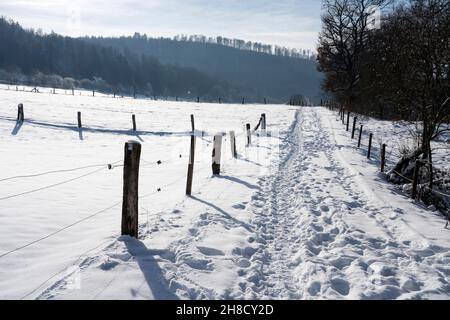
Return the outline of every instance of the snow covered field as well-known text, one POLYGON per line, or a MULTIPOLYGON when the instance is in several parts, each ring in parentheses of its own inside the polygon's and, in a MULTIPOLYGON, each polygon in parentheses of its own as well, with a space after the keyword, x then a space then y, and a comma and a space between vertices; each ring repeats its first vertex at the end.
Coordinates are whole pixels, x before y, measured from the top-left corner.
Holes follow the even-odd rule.
MULTIPOLYGON (((364 152, 358 150, 334 113, 322 108, 302 108, 280 105, 227 105, 123 99, 100 97, 41 94, 0 90, 0 169, 0 299, 365 299, 450 298, 450 230, 444 229, 445 221, 439 213, 428 210, 401 195, 379 175, 376 160, 366 160, 364 152), (130 139, 140 141, 142 145, 140 180, 140 240, 120 236, 123 144, 130 139), (211 140, 214 133, 236 130, 239 159, 233 160, 227 135, 224 141, 221 177, 211 177, 211 140), (192 198, 184 197, 188 159, 191 113, 195 114, 197 147, 192 198), (255 126, 261 113, 267 113, 268 135, 253 135, 252 147, 245 148, 244 125, 250 123, 255 126), (18 102, 24 104, 26 121, 21 125, 15 122, 18 102), (82 111, 83 130, 76 129, 77 111, 82 111), (131 113, 136 115, 138 133, 131 132, 131 113), (120 165, 108 171, 107 164, 120 165), (34 176, 49 171, 62 171, 34 176), (82 167, 74 171, 63 170, 82 167)), ((372 121, 373 128, 389 126, 372 121)))

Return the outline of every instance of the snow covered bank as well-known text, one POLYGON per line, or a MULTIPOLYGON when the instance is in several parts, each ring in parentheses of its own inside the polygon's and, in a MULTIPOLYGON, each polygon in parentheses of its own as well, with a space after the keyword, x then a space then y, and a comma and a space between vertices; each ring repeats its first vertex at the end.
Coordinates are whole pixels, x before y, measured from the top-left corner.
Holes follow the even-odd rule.
MULTIPOLYGON (((156 102, 152 101, 82 96, 68 96, 8 91, 3 91, 0 109, 0 145, 5 151, 0 159, 0 220, 0 297, 5 298, 35 298, 71 273, 98 251, 114 243, 119 235, 120 225, 122 186, 122 167, 108 170, 106 164, 120 165, 123 158, 123 143, 130 139, 142 142, 142 154, 140 178, 140 217, 142 237, 151 239, 151 249, 166 248, 175 240, 179 240, 187 234, 195 233, 194 223, 201 215, 218 229, 216 235, 211 228, 211 237, 221 238, 220 220, 234 219, 232 224, 244 228, 236 233, 246 232, 245 225, 250 213, 242 214, 254 190, 257 177, 270 169, 271 159, 276 159, 280 138, 291 123, 295 111, 292 107, 273 105, 226 105, 156 102), (236 130, 239 159, 232 159, 229 141, 225 136, 223 150, 222 178, 211 178, 211 134, 229 130, 236 130), (192 199, 184 197, 190 139, 190 113, 195 114, 197 133, 197 149, 192 199), (253 137, 253 146, 245 149, 244 128, 247 121, 255 125, 263 111, 267 114, 268 126, 274 137, 253 137), (15 119, 19 102, 24 104, 26 122, 17 125, 15 119), (76 129, 76 113, 82 111, 83 130, 76 129), (136 115, 138 133, 131 132, 131 113, 136 115), (14 176, 26 176, 58 170, 52 174, 8 179, 14 176), (75 171, 63 170, 84 167, 75 171), (223 211, 216 214, 216 207, 223 211)), ((183 262, 201 268, 204 262, 185 256, 183 262)), ((116 298, 132 297, 131 292, 115 293, 116 298)), ((227 244, 234 248, 243 239, 235 235, 236 240, 227 244)), ((74 290, 84 297, 92 297, 83 290, 74 290)), ((82 281, 81 289, 87 289, 90 281, 82 281)), ((202 252, 208 252, 209 246, 205 244, 202 252)), ((227 278, 216 280, 227 283, 227 278)))
POLYGON ((334 114, 324 108, 302 108, 298 110, 288 106, 228 105, 155 102, 140 100, 40 95, 9 92, 2 95, 0 122, 0 146, 7 151, 0 159, 0 166, 7 169, 0 176, 0 199, 88 174, 80 179, 21 196, 0 200, 0 294, 2 298, 46 299, 327 299, 371 299, 448 298, 450 294, 450 231, 444 228, 445 221, 438 213, 427 210, 399 193, 379 175, 376 161, 370 160, 350 142, 349 136, 334 114), (121 161, 124 142, 130 139, 141 140, 143 148, 140 188, 140 240, 120 236, 121 167, 111 170, 96 168, 2 181, 11 176, 121 161), (238 133, 238 159, 233 161, 227 136, 223 147, 224 160, 222 177, 211 177, 211 133, 234 130, 238 133), (203 129, 207 136, 198 139, 192 198, 184 196, 190 128, 189 113, 195 113, 199 137, 203 129), (248 122, 255 124, 262 112, 267 114, 269 136, 253 136, 252 147, 245 149, 243 125, 248 122), (20 102, 24 103, 27 121, 18 130, 14 129, 16 106, 20 102), (82 111, 85 129, 80 133, 76 127, 76 111, 82 111), (136 113, 139 133, 129 132, 132 113, 136 113), (85 219, 66 229, 61 228, 85 219))

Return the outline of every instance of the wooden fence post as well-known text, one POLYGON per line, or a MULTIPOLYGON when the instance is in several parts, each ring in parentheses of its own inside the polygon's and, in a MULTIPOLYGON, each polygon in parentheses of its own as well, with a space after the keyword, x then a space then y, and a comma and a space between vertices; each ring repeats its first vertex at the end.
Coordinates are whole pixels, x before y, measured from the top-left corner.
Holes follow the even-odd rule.
POLYGON ((267 99, 265 97, 264 99, 264 103, 266 106, 267 102, 267 99))
POLYGON ((382 144, 381 155, 381 172, 384 173, 385 169, 385 165, 386 149, 386 144, 382 144))
POLYGON ((133 131, 136 131, 136 118, 134 113, 132 116, 132 119, 133 131))
POLYGON ((141 144, 136 141, 129 141, 125 143, 124 156, 123 185, 122 223, 121 226, 121 234, 137 238, 138 234, 138 193, 139 169, 141 150, 141 144))
POLYGON ((251 129, 250 124, 246 124, 247 140, 247 145, 248 147, 251 143, 251 129))
POLYGON ((197 103, 201 102, 200 101, 200 97, 197 97, 197 103))
POLYGON ((195 131, 195 127, 194 116, 192 113, 190 116, 191 121, 192 133, 196 132, 195 131))
POLYGON ((24 108, 22 103, 21 102, 18 106, 18 112, 17 121, 19 121, 23 122, 24 120, 24 108))
POLYGON ((417 158, 416 160, 414 169, 413 180, 411 199, 416 199, 417 195, 417 188, 419 175, 420 167, 421 164, 419 160, 417 158))
POLYGON ((370 159, 371 152, 372 142, 373 135, 374 134, 370 133, 369 138, 369 142, 368 149, 367 158, 370 159))
POLYGON ((360 148, 361 143, 361 139, 363 131, 363 125, 360 125, 359 135, 358 140, 358 148, 360 148))
POLYGON ((342 124, 345 124, 345 119, 344 121, 345 116, 344 118, 345 111, 346 110, 342 109, 341 120, 342 120, 342 124))
POLYGON ((81 116, 81 112, 77 112, 77 116, 78 128, 82 128, 81 116))
POLYGON ((222 135, 217 133, 214 137, 213 145, 212 160, 212 169, 213 175, 219 175, 220 173, 221 154, 222 140, 222 135))
POLYGON ((354 117, 353 125, 352 130, 352 137, 350 138, 354 139, 356 127, 357 117, 354 117))
POLYGON ((242 98, 242 104, 245 104, 245 98, 242 98))
POLYGON ((95 97, 95 90, 93 90, 93 97, 95 97))
POLYGON ((264 130, 266 130, 266 114, 264 113, 262 114, 261 115, 262 121, 261 125, 261 129, 264 130))
POLYGON ((235 133, 234 131, 230 131, 229 134, 230 134, 230 138, 231 148, 232 154, 234 158, 237 158, 236 142, 235 137, 235 133))
POLYGON ((219 100, 219 104, 221 104, 222 100, 221 102, 221 98, 220 96, 218 102, 219 100))
POLYGON ((347 116, 346 131, 348 132, 349 131, 349 127, 350 115, 350 111, 347 112, 347 116))
POLYGON ((192 132, 191 136, 190 145, 190 152, 188 168, 187 182, 186 189, 186 195, 191 195, 192 189, 193 173, 194 169, 195 155, 196 137, 192 132))

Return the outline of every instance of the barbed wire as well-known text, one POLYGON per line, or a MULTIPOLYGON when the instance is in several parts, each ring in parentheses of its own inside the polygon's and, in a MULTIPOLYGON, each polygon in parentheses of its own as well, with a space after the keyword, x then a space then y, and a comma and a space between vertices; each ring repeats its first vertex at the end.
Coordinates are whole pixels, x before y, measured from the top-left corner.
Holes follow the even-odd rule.
POLYGON ((108 164, 88 165, 80 167, 68 169, 63 169, 50 171, 34 174, 24 175, 14 176, 6 178, 0 179, 0 182, 8 181, 16 179, 29 178, 38 177, 46 175, 58 173, 62 173, 78 171, 91 168, 100 167, 108 167, 106 168, 119 167, 115 164, 120 162, 122 160, 119 160, 108 164))
POLYGON ((34 293, 40 288, 46 284, 49 281, 58 275, 65 271, 71 266, 75 265, 80 259, 88 253, 104 245, 113 241, 115 241, 111 239, 109 239, 89 249, 80 254, 73 262, 67 265, 63 268, 53 274, 42 282, 36 287, 32 290, 20 298, 21 301, 34 293))
POLYGON ((61 232, 81 223, 109 210, 113 208, 122 203, 122 200, 104 209, 98 211, 92 214, 74 222, 53 232, 46 235, 40 238, 6 252, 7 253, 0 254, 0 259, 13 253, 33 245, 37 243, 47 239, 57 234, 61 233, 61 232))
POLYGON ((73 178, 53 184, 35 189, 34 189, 24 192, 3 197, 0 197, 0 201, 1 201, 21 196, 29 194, 48 189, 65 184, 72 182, 97 173, 101 171, 105 170, 109 167, 103 167, 101 168, 90 172, 77 177, 73 178))

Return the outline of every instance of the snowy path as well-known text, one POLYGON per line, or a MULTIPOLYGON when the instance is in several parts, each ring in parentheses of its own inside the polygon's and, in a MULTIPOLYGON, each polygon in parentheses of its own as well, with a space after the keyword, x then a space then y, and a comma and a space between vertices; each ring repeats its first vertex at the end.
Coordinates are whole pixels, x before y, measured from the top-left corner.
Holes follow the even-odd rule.
MULTIPOLYGON (((177 131, 180 118, 188 128, 189 113, 194 113, 207 124, 211 132, 229 129, 239 130, 248 119, 256 119, 263 110, 270 117, 269 135, 253 135, 252 147, 245 147, 243 138, 239 137, 238 159, 233 159, 225 137, 223 171, 220 177, 210 176, 210 141, 199 139, 193 197, 184 197, 185 158, 174 160, 175 166, 143 169, 140 189, 150 194, 156 187, 171 183, 162 193, 140 200, 140 240, 119 236, 120 210, 115 208, 79 227, 9 255, 0 260, 0 293, 4 298, 51 299, 366 299, 450 298, 450 231, 444 228, 445 221, 440 214, 426 209, 402 195, 379 174, 376 161, 367 160, 332 112, 319 107, 294 109, 288 106, 229 106, 162 103, 150 109, 143 100, 122 102, 98 99, 99 115, 91 114, 92 120, 108 115, 102 128, 124 128, 128 114, 115 117, 117 111, 131 104, 135 113, 143 112, 141 126, 151 131, 177 131), (109 109, 103 106, 113 102, 117 104, 109 109), (211 119, 216 108, 221 115, 211 119), (169 116, 178 121, 165 121, 169 116)), ((37 238, 79 218, 78 212, 89 212, 120 200, 121 172, 117 170, 87 181, 93 187, 92 200, 85 203, 85 183, 75 184, 28 199, 29 205, 23 206, 20 198, 6 201, 0 211, 0 217, 14 216, 23 219, 12 230, 22 242, 37 238), (48 198, 59 202, 50 207, 48 198), (49 224, 49 217, 59 220, 49 224)), ((32 159, 34 173, 35 162, 45 165, 58 148, 64 149, 66 158, 59 159, 63 168, 76 166, 71 161, 80 157, 88 164, 101 153, 106 161, 115 160, 128 136, 106 132, 86 132, 83 141, 71 130, 58 129, 58 135, 49 135, 49 129, 27 123, 17 136, 11 135, 11 121, 0 121, 4 134, 0 140, 6 147, 19 139, 21 147, 0 161, 10 166, 21 159, 32 159), (52 142, 45 154, 36 144, 36 137, 42 137, 52 142)), ((179 137, 143 135, 144 158, 154 160, 156 156, 169 159, 186 151, 188 134, 179 137)), ((29 96, 43 101, 30 103, 37 119, 47 119, 47 113, 55 117, 73 118, 72 102, 68 100, 56 109, 60 114, 54 115, 42 107, 55 111, 45 96, 29 96)), ((6 223, 0 231, 0 248, 5 251, 18 246, 6 223)), ((80 110, 95 103, 87 98, 79 98, 80 110)), ((6 195, 24 187, 18 181, 6 195)), ((37 179, 36 186, 43 184, 37 179)))
MULTIPOLYGON (((403 216, 408 215, 407 211, 389 204, 389 198, 380 198, 343 157, 329 117, 318 114, 323 110, 310 108, 301 110, 296 116, 297 120, 285 146, 284 159, 277 174, 267 179, 261 179, 262 189, 253 196, 252 206, 256 217, 251 221, 257 229, 255 238, 264 248, 253 255, 250 267, 244 271, 236 288, 235 298, 304 299, 322 298, 385 299, 450 296, 450 253, 447 248, 432 243, 434 239, 409 227, 403 216)), ((447 244, 448 232, 441 229, 447 244)), ((427 212, 433 219, 442 221, 439 217, 427 212)), ((413 205, 403 199, 399 199, 408 205, 413 205)))

